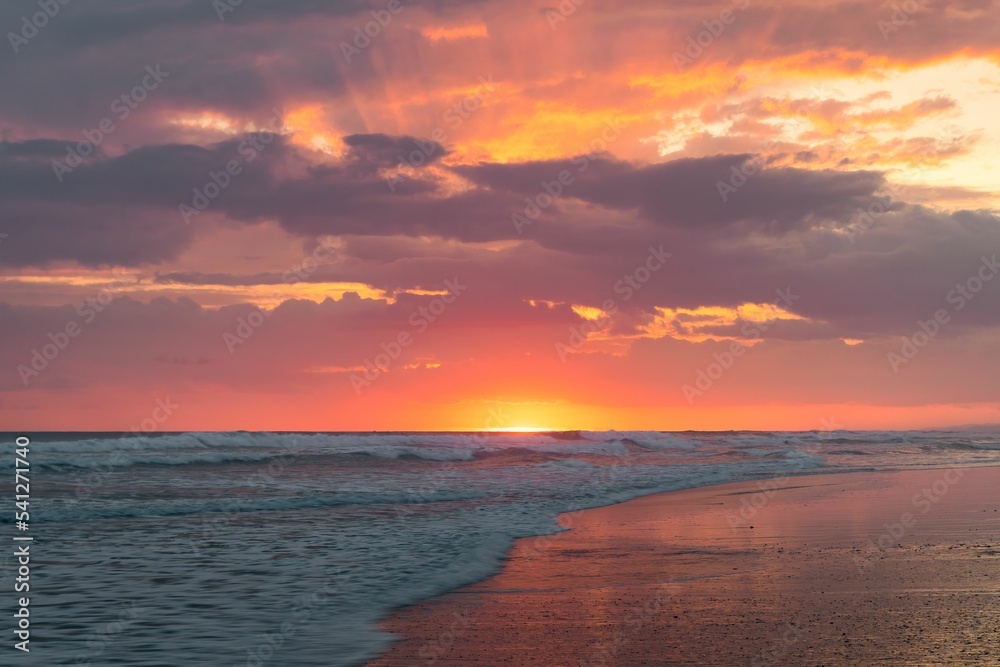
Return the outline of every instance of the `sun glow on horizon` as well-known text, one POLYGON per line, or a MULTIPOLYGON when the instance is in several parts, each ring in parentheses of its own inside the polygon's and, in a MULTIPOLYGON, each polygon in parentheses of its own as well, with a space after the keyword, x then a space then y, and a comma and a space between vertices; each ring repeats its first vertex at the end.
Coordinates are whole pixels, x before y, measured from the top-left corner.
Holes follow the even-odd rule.
POLYGON ((521 426, 499 427, 478 429, 478 431, 496 433, 539 433, 550 432, 556 430, 548 427, 526 426, 521 426))

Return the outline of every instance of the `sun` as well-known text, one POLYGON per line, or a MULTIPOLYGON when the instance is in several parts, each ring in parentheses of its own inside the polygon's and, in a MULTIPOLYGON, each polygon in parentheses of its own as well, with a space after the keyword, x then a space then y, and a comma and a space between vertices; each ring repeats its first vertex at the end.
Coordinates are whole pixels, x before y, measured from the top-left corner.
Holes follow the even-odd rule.
POLYGON ((519 425, 521 426, 498 427, 494 428, 480 429, 487 432, 505 433, 503 432, 529 433, 539 433, 552 431, 553 429, 545 427, 525 425, 519 425))

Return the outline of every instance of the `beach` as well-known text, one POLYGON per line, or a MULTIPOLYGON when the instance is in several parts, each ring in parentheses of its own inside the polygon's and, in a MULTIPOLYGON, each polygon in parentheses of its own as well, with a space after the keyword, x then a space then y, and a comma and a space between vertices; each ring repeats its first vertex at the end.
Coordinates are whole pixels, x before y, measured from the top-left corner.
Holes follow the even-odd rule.
POLYGON ((999 665, 1000 656, 1000 466, 790 476, 661 493, 618 504, 561 515, 564 533, 518 540, 499 573, 480 582, 395 612, 381 626, 400 638, 387 653, 368 663, 368 667, 400 667, 404 665, 537 665, 541 666, 642 665, 999 665))
MULTIPOLYGON (((144 438, 97 434, 44 434, 31 438, 32 514, 41 529, 32 544, 31 624, 46 634, 23 664, 167 665, 164 655, 196 655, 200 664, 347 667, 366 665, 496 665, 747 664, 746 655, 785 665, 807 650, 812 664, 838 664, 864 651, 881 656, 883 637, 899 639, 890 649, 916 654, 921 641, 983 659, 992 646, 977 635, 993 630, 983 610, 998 608, 994 591, 983 592, 995 580, 996 472, 1000 467, 1000 438, 987 432, 685 433, 615 431, 524 434, 177 433, 144 438), (929 584, 953 594, 940 618, 925 616, 942 605, 931 593, 897 595, 929 584), (885 616, 884 608, 918 610, 885 616)), ((21 565, 13 551, 0 558, 0 570, 10 574, 21 565)))

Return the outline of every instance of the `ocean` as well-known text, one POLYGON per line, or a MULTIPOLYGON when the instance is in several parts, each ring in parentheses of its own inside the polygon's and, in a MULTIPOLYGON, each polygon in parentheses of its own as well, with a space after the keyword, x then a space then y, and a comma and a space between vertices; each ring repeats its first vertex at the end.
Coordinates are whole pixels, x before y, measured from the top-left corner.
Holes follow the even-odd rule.
MULTIPOLYGON (((1000 433, 932 431, 906 432, 606 432, 536 433, 170 433, 138 437, 130 434, 30 434, 31 652, 25 665, 358 665, 382 652, 393 640, 376 625, 392 610, 476 581, 497 571, 515 539, 558 532, 557 514, 614 503, 651 493, 738 481, 830 472, 983 465, 1000 463, 1000 433)), ((0 559, 4 580, 10 582, 19 567, 12 547, 0 559)), ((12 510, 0 517, 9 535, 17 535, 12 510)), ((13 449, 14 434, 4 437, 13 449)))

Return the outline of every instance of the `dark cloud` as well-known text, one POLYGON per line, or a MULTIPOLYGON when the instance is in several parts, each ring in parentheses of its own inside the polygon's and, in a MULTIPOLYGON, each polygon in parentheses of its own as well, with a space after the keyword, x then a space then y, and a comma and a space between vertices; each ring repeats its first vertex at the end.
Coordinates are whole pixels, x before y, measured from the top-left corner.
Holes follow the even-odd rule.
POLYGON ((0 211, 0 229, 9 236, 3 240, 6 246, 0 254, 0 266, 44 266, 57 261, 75 262, 90 267, 155 263, 176 257, 192 240, 195 231, 174 212, 127 205, 103 204, 80 206, 68 203, 35 201, 29 203, 7 200, 0 211))
MULTIPOLYGON (((376 134, 347 136, 348 156, 343 162, 318 164, 305 163, 284 136, 244 137, 206 147, 186 145, 145 146, 116 157, 90 156, 71 171, 55 168, 56 141, 0 145, 0 195, 12 204, 1 217, 15 232, 30 223, 48 229, 49 234, 69 225, 84 234, 95 216, 106 234, 119 222, 130 226, 129 234, 138 235, 149 223, 127 220, 126 210, 137 216, 154 213, 161 221, 178 212, 163 228, 176 230, 199 216, 215 214, 246 222, 275 218, 292 233, 307 235, 328 234, 438 236, 466 241, 489 241, 522 238, 512 216, 525 213, 526 199, 543 203, 547 187, 559 187, 564 195, 544 210, 546 219, 567 223, 562 211, 571 199, 627 212, 634 211, 660 225, 681 228, 747 223, 751 227, 780 233, 822 219, 845 223, 858 207, 869 205, 883 178, 874 172, 820 172, 792 169, 767 169, 742 177, 752 164, 748 156, 721 156, 642 166, 601 158, 585 162, 563 161, 454 167, 455 171, 479 185, 452 195, 433 178, 404 178, 390 185, 378 169, 396 165, 400 152, 421 145, 428 164, 446 153, 440 144, 415 138, 376 134), (181 204, 194 209, 200 194, 216 192, 213 198, 201 197, 204 213, 179 214, 181 204), (240 173, 226 177, 225 168, 233 161, 240 173), (575 179, 565 186, 558 183, 564 173, 575 179), (107 206, 121 209, 117 216, 102 212, 107 206), (719 187, 732 188, 724 202, 719 187), (212 182, 221 178, 227 185, 217 189, 212 182)), ((541 232, 542 242, 554 247, 560 243, 553 230, 541 232)), ((46 260, 45 250, 38 247, 19 261, 46 260)), ((81 246, 79 261, 93 264, 94 258, 81 246)), ((571 248, 580 240, 569 236, 562 247, 571 248)), ((120 256, 120 263, 135 263, 139 257, 120 256)), ((154 245, 164 232, 156 230, 149 242, 154 245)), ((157 252, 140 253, 145 262, 157 252)), ((609 231, 596 229, 597 238, 609 231)))
MULTIPOLYGON (((216 213, 244 223, 276 218, 290 231, 308 236, 327 233, 436 235, 469 240, 508 238, 514 233, 502 211, 514 209, 516 197, 481 189, 447 197, 433 181, 406 178, 391 186, 375 170, 399 148, 421 144, 445 154, 442 146, 414 138, 377 135, 353 138, 352 151, 344 163, 312 165, 299 161, 294 148, 281 135, 269 135, 268 143, 254 143, 254 135, 205 147, 186 145, 146 146, 116 157, 90 156, 68 173, 53 167, 52 155, 57 142, 45 143, 46 155, 16 145, 0 155, 0 196, 11 205, 0 213, 0 223, 17 232, 29 224, 43 227, 47 236, 73 226, 81 235, 93 230, 91 216, 99 217, 101 234, 111 233, 117 221, 133 227, 132 234, 148 227, 149 222, 131 222, 120 216, 106 217, 100 207, 133 207, 136 216, 154 213, 168 231, 186 225, 179 208, 182 204, 194 208, 197 194, 219 190, 201 213, 190 215, 188 221, 216 213), (237 161, 240 172, 227 179, 223 173, 229 161, 237 161), (63 215, 43 215, 57 205, 67 205, 63 215), (229 183, 220 189, 211 184, 215 173, 229 183), (294 176, 283 173, 295 165, 294 176), (27 154, 37 159, 20 159, 27 154)), ((45 247, 31 246, 17 261, 22 264, 48 260, 45 247)), ((86 264, 94 262, 85 245, 76 259, 86 264)), ((116 260, 126 265, 140 259, 123 255, 116 260)), ((144 262, 157 251, 142 253, 144 262)), ((154 233, 149 240, 153 244, 162 232, 154 233)))
MULTIPOLYGON (((477 279, 479 297, 492 304, 533 299, 596 306, 615 294, 615 284, 642 264, 652 246, 675 254, 667 266, 626 304, 634 316, 664 308, 773 302, 776 289, 790 288, 802 296, 792 311, 830 326, 829 335, 858 338, 909 333, 919 320, 946 306, 949 290, 971 278, 989 249, 1000 248, 1000 224, 992 211, 943 212, 895 201, 871 218, 861 216, 884 183, 881 173, 765 168, 753 174, 723 202, 717 184, 752 162, 744 155, 677 160, 655 165, 637 165, 602 157, 589 160, 584 171, 573 160, 453 167, 474 186, 460 191, 446 189, 431 171, 400 181, 392 192, 378 170, 416 138, 357 134, 348 139, 349 154, 342 162, 311 164, 281 135, 246 161, 239 139, 207 147, 173 145, 144 147, 120 156, 91 158, 58 183, 50 166, 55 142, 0 145, 0 194, 7 204, 0 214, 12 252, 0 252, 0 262, 18 267, 71 259, 89 266, 157 263, 177 256, 189 243, 204 216, 224 216, 240 224, 276 219, 287 231, 303 236, 337 235, 348 238, 343 257, 305 277, 314 282, 362 282, 390 292, 427 286, 454 272, 477 279), (177 209, 235 158, 244 168, 189 226, 177 209), (567 170, 575 178, 538 218, 519 233, 511 219, 567 170), (525 240, 500 252, 426 244, 427 237, 470 242, 525 240)), ((279 270, 248 276, 171 271, 158 278, 164 283, 234 286, 286 282, 279 270)), ((1000 290, 983 290, 955 322, 954 331, 1000 324, 1000 290)))
MULTIPOLYGON (((84 7, 71 3, 60 3, 59 12, 42 33, 50 48, 72 50, 108 45, 157 32, 168 32, 214 27, 220 37, 232 26, 277 22, 282 23, 298 18, 314 16, 339 16, 359 14, 373 7, 367 0, 337 0, 331 3, 320 0, 274 0, 205 2, 201 0, 177 0, 154 3, 122 3, 111 0, 90 0, 84 7), (218 11, 219 4, 229 7, 232 11, 218 11)), ((0 24, 18 26, 22 17, 39 11, 38 0, 20 0, 4 3, 0 12, 0 24)))
POLYGON ((14 158, 35 159, 62 159, 65 155, 66 143, 57 140, 47 139, 34 139, 21 142, 0 141, 0 161, 14 158))
POLYGON ((858 207, 870 205, 885 180, 880 173, 861 171, 847 172, 806 170, 789 168, 767 168, 751 155, 721 155, 713 157, 681 159, 659 164, 638 166, 605 158, 542 162, 527 164, 496 164, 461 167, 455 169, 480 184, 544 198, 547 191, 561 189, 570 197, 611 208, 637 211, 655 222, 679 226, 720 225, 743 222, 774 231, 784 231, 816 219, 842 220, 854 213, 858 207), (560 175, 570 184, 561 187, 560 175))
POLYGON ((419 168, 436 162, 449 153, 447 149, 436 141, 424 140, 403 136, 392 136, 377 133, 344 136, 343 141, 350 149, 349 159, 366 173, 375 173, 378 169, 395 167, 401 164, 419 168), (409 158, 413 155, 414 159, 409 158))

